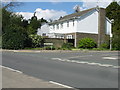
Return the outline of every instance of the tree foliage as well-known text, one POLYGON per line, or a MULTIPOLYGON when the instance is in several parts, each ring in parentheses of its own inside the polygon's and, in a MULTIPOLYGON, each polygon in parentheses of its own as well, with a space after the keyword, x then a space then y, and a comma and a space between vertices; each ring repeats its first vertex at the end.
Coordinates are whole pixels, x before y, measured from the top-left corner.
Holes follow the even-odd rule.
POLYGON ((5 28, 9 23, 10 25, 10 16, 12 13, 7 11, 6 9, 2 8, 2 34, 5 33, 5 28))
POLYGON ((11 2, 5 5, 3 5, 2 9, 1 7, 2 13, 1 17, 2 16, 3 16, 2 19, 2 26, 3 24, 2 29, 2 48, 7 49, 22 49, 26 47, 37 47, 41 46, 42 38, 40 36, 36 35, 37 33, 37 28, 40 28, 41 27, 41 23, 44 22, 48 22, 42 18, 38 20, 36 16, 35 17, 35 13, 34 16, 29 20, 24 20, 22 16, 20 15, 18 15, 14 13, 10 10, 9 9, 13 7, 18 5, 18 3, 11 2), (29 37, 31 34, 35 34, 33 36, 29 37))
POLYGON ((17 15, 12 12, 9 11, 4 8, 2 8, 2 12, 3 10, 2 15, 3 16, 2 19, 3 19, 2 22, 3 23, 2 30, 2 48, 7 49, 24 49, 22 48, 26 47, 30 46, 30 40, 26 31, 23 25, 23 17, 21 15, 17 15))
POLYGON ((2 43, 2 48, 7 49, 22 49, 26 46, 26 42, 28 38, 26 33, 24 29, 24 28, 21 27, 16 25, 9 25, 5 28, 6 30, 6 31, 3 35, 2 40, 3 38, 2 43))
POLYGON ((113 18, 114 21, 112 25, 112 31, 113 35, 112 42, 112 47, 115 49, 120 50, 120 5, 116 2, 112 2, 106 9, 106 15, 111 21, 113 18))
POLYGON ((41 28, 41 24, 43 23, 47 23, 47 21, 45 19, 41 18, 42 19, 37 19, 37 17, 35 15, 35 13, 33 17, 31 17, 30 21, 29 19, 30 22, 27 29, 28 34, 31 34, 29 35, 33 34, 37 34, 37 29, 40 28, 41 28))
POLYGON ((21 4, 19 3, 13 2, 9 2, 7 3, 3 3, 3 7, 1 8, 2 12, 2 15, 0 16, 4 16, 0 18, 4 19, 2 21, 3 26, 2 27, 2 48, 7 49, 22 49, 26 47, 38 47, 42 46, 43 38, 41 36, 37 35, 37 29, 40 28, 42 23, 47 22, 45 19, 41 18, 42 19, 37 19, 34 12, 33 18, 32 16, 30 20, 26 20, 20 15, 18 15, 12 12, 11 9, 12 9, 16 6, 18 6, 21 4))

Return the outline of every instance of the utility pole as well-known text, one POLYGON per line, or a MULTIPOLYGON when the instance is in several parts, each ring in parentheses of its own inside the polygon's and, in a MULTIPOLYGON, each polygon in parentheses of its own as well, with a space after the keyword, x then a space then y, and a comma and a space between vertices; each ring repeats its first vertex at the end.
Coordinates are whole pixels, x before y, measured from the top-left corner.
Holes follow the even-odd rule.
POLYGON ((112 37, 110 35, 110 50, 112 50, 112 37))
POLYGON ((110 35, 110 50, 112 50, 112 36, 113 38, 112 31, 112 24, 114 23, 114 19, 112 19, 111 22, 111 28, 110 32, 111 30, 110 35))
POLYGON ((76 33, 75 31, 74 41, 75 39, 74 43, 74 47, 77 47, 77 42, 76 37, 76 33))

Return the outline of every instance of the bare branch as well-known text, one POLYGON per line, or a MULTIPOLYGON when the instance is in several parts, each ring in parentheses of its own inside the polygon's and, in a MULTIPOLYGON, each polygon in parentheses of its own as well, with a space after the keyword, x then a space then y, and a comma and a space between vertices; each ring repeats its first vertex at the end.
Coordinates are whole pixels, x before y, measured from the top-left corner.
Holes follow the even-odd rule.
POLYGON ((20 2, 8 2, 6 3, 2 3, 2 7, 6 9, 11 9, 21 5, 23 4, 20 2))

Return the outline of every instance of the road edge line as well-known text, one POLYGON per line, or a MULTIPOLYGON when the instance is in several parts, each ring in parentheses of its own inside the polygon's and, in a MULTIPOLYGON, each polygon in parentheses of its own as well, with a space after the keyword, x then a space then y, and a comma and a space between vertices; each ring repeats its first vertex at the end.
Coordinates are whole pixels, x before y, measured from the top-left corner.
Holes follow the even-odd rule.
POLYGON ((68 88, 73 88, 73 87, 62 84, 57 82, 51 81, 49 81, 50 83, 62 86, 68 88))
POLYGON ((0 67, 11 70, 12 71, 20 73, 24 73, 18 70, 13 69, 5 66, 1 66, 0 64, 0 67))

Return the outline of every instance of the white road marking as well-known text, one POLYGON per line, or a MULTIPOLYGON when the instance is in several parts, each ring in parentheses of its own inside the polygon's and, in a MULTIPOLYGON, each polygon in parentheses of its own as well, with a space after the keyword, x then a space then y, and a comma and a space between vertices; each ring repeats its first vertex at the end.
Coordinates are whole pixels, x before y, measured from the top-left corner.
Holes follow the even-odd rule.
POLYGON ((0 64, 0 67, 11 70, 12 71, 20 73, 24 73, 18 70, 13 69, 8 67, 2 66, 0 64))
POLYGON ((103 59, 108 59, 117 60, 119 58, 111 57, 103 57, 103 59))
POLYGON ((81 61, 73 60, 64 59, 58 58, 52 58, 52 60, 56 60, 64 62, 69 62, 74 63, 83 64, 94 65, 104 67, 109 67, 116 68, 120 68, 120 66, 116 66, 108 64, 104 64, 92 62, 81 61))
POLYGON ((74 88, 66 85, 65 85, 52 81, 49 81, 50 83, 62 86, 68 88, 74 88))
MULTIPOLYGON (((72 87, 58 83, 53 81, 49 81, 50 83, 62 86, 68 88, 74 88, 72 87)), ((24 73, 18 70, 13 69, 8 67, 2 66, 0 64, 0 67, 11 70, 12 71, 20 73, 24 73)))
POLYGON ((72 58, 83 57, 89 57, 94 55, 85 55, 83 56, 78 56, 70 57, 68 58, 72 58))

